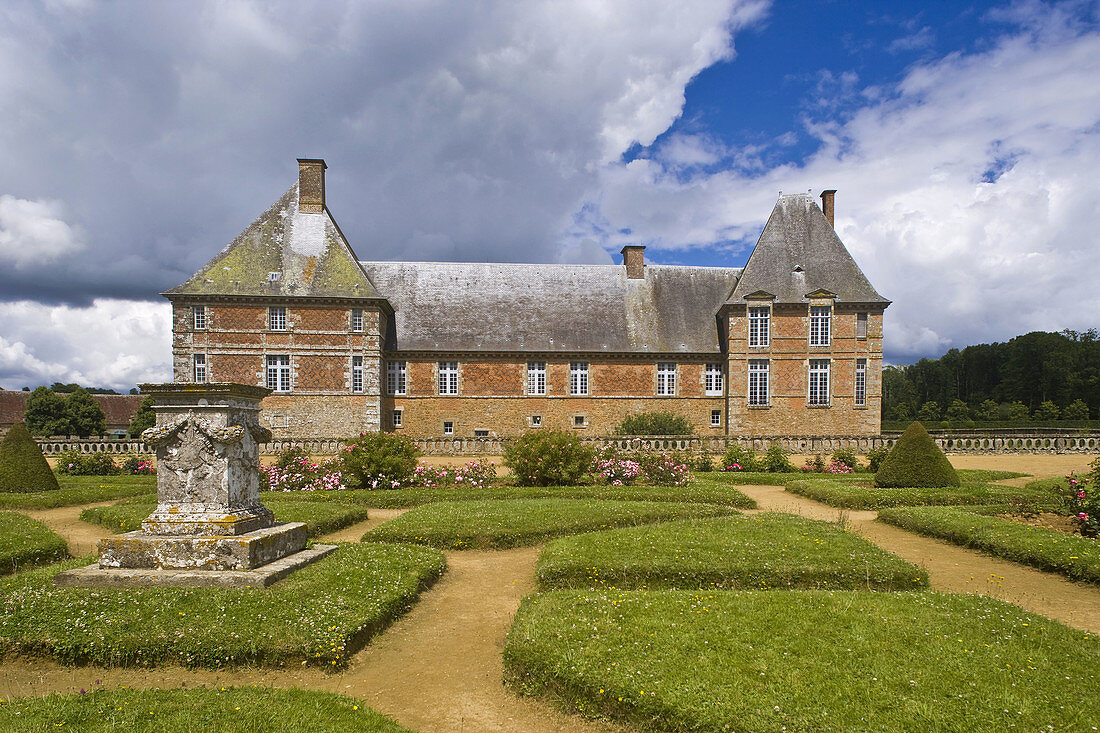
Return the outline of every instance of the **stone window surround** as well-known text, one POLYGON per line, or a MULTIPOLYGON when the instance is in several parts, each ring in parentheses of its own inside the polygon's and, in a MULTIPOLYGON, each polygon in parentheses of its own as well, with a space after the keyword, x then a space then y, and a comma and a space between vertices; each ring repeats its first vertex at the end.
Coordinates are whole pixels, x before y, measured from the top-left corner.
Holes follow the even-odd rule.
POLYGON ((285 306, 268 306, 268 329, 271 331, 277 331, 282 332, 288 330, 287 310, 285 306))
POLYGON ((583 413, 573 414, 571 426, 575 429, 588 429, 588 423, 587 414, 583 413))
POLYGON ((830 359, 810 359, 808 365, 808 381, 807 406, 813 408, 829 407, 831 403, 831 382, 830 378, 831 364, 830 359))
POLYGON ((404 360, 398 360, 386 359, 386 390, 388 395, 393 396, 401 396, 406 395, 408 391, 407 370, 407 362, 404 360))
POLYGON ((196 383, 206 383, 208 380, 208 367, 205 353, 195 353, 192 358, 193 364, 193 381, 196 383))
POLYGON ((194 330, 206 330, 208 327, 208 316, 207 307, 204 305, 192 306, 192 324, 194 330))
POLYGON ((352 356, 351 363, 351 392, 356 393, 364 393, 364 360, 363 356, 352 356))
POLYGON ((441 396, 456 396, 460 394, 460 379, 461 371, 460 362, 456 361, 437 361, 436 368, 437 394, 441 396))
POLYGON ((749 359, 747 367, 747 391, 746 395, 747 405, 752 408, 765 408, 770 407, 770 359, 749 359))
POLYGON ((677 392, 678 363, 672 362, 657 362, 655 376, 655 393, 659 396, 675 396, 677 392))
POLYGON ((771 309, 770 305, 753 305, 748 307, 748 347, 753 348, 765 348, 770 346, 770 323, 771 309))
POLYGON ((831 343, 831 325, 833 310, 832 305, 820 304, 811 304, 809 310, 809 347, 829 347, 831 343))
POLYGON ((350 330, 353 332, 359 333, 364 331, 364 317, 362 309, 357 308, 350 311, 350 330))
POLYGON ((281 393, 287 393, 293 391, 294 383, 292 358, 290 354, 264 354, 265 372, 265 385, 274 392, 281 393))

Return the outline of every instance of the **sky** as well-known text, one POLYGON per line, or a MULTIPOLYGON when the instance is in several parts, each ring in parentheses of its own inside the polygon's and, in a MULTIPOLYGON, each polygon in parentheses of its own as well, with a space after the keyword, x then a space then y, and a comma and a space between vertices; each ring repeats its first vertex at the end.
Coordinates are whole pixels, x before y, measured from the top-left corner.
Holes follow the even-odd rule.
POLYGON ((651 263, 743 266, 780 192, 836 190, 836 230, 877 290, 893 302, 885 316, 885 359, 895 365, 1036 330, 1085 330, 1100 325, 1095 289, 1100 193, 1100 2, 985 2, 697 0, 534 0, 212 1, 5 0, 0 11, 0 388, 15 389, 60 381, 119 389, 171 379, 169 307, 158 293, 186 280, 295 182, 298 156, 327 160, 327 205, 363 260, 403 260, 614 263, 624 244, 642 244, 651 263))

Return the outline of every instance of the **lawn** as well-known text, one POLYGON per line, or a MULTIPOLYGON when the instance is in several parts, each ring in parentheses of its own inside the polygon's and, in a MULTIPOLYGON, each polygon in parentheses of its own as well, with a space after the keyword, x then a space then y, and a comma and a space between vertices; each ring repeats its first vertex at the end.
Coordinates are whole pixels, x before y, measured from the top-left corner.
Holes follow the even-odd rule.
POLYGON ((69 557, 65 540, 36 520, 14 512, 0 511, 0 574, 9 574, 38 565, 46 564, 69 557))
POLYGON ((624 592, 606 591, 555 591, 526 598, 517 614, 504 653, 506 681, 522 693, 546 695, 569 709, 616 719, 651 731, 923 731, 1088 730, 1100 724, 1100 640, 994 599, 929 592, 885 593, 866 591, 662 591, 624 592))
POLYGON ((61 487, 59 490, 22 493, 0 493, 0 509, 44 509, 87 504, 131 497, 156 491, 156 477, 145 475, 120 475, 116 476, 57 476, 61 487))
POLYGON ((157 588, 116 590, 54 587, 52 580, 56 572, 89 563, 89 557, 11 576, 0 589, 0 648, 1 652, 51 656, 63 662, 105 665, 148 665, 172 662, 188 666, 217 667, 248 663, 266 665, 303 662, 335 668, 344 664, 349 655, 410 607, 420 592, 435 581, 446 568, 442 552, 421 547, 346 543, 331 555, 296 572, 268 588, 244 590, 157 588))
MULTIPOLYGON (((274 512, 276 519, 281 522, 306 522, 308 537, 318 537, 367 519, 367 508, 361 505, 332 501, 313 502, 301 501, 278 501, 277 495, 265 495, 263 503, 274 512)), ((140 530, 141 523, 156 507, 155 497, 140 497, 105 507, 93 507, 83 510, 80 516, 81 520, 99 525, 118 533, 140 530)))
POLYGON ((899 506, 938 505, 973 505, 1006 504, 1018 502, 1040 505, 1049 504, 1055 498, 1045 490, 1027 487, 1011 487, 979 482, 970 483, 965 481, 962 486, 938 488, 878 488, 871 485, 869 480, 862 483, 819 478, 807 479, 790 480, 785 486, 788 491, 837 507, 864 510, 871 510, 899 506))
POLYGON ((252 733, 256 731, 279 731, 289 733, 412 733, 406 729, 354 699, 338 694, 293 689, 283 690, 259 687, 244 688, 149 690, 118 689, 93 691, 87 694, 51 695, 44 697, 8 700, 0 702, 0 729, 16 733, 56 730, 90 732, 123 730, 156 733, 194 733, 205 730, 221 733, 252 733))
POLYGON ((617 501, 586 499, 516 499, 440 502, 415 508, 367 532, 363 541, 407 542, 449 549, 478 549, 505 548, 536 544, 550 538, 608 528, 651 523, 683 518, 725 515, 736 511, 728 506, 663 502, 617 501))
POLYGON ((927 572, 832 524, 785 514, 768 514, 675 521, 657 525, 610 530, 559 539, 547 545, 539 557, 537 573, 540 588, 607 587, 624 589, 667 588, 694 589, 700 588, 747 589, 808 588, 904 590, 928 587, 927 572))
POLYGON ((1049 529, 1029 526, 989 516, 981 516, 963 508, 949 507, 911 507, 882 510, 877 517, 887 523, 921 534, 944 539, 957 544, 978 549, 995 556, 1065 575, 1076 580, 1100 583, 1100 542, 1077 535, 1070 535, 1049 529))

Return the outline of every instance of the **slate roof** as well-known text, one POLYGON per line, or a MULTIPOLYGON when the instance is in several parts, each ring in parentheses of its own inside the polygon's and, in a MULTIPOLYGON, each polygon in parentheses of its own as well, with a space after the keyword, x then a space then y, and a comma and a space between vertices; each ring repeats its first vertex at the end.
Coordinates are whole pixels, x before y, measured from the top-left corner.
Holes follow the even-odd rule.
POLYGON ((387 349, 449 351, 495 351, 641 353, 721 353, 715 317, 741 272, 735 268, 646 265, 644 279, 628 279, 622 265, 366 262, 361 263, 380 293, 389 300, 395 311, 396 337, 387 344, 387 349))
POLYGON ((298 210, 298 184, 295 184, 267 210, 216 256, 186 282, 165 292, 165 296, 186 295, 228 295, 375 298, 378 293, 359 265, 357 259, 327 209, 319 214, 303 213, 298 210), (277 273, 277 279, 271 279, 271 273, 277 273))
POLYGON ((772 295, 776 303, 806 303, 808 294, 821 290, 833 293, 837 302, 886 304, 890 302, 876 292, 846 249, 813 198, 807 194, 800 193, 780 196, 729 300, 730 304, 744 304, 746 296, 762 292, 772 295))

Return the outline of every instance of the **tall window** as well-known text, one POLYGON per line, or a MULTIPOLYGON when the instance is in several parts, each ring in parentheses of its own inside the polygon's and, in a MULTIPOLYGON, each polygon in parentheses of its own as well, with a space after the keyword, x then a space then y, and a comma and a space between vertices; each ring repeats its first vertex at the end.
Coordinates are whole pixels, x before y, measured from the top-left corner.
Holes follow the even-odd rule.
POLYGON ((546 395, 546 362, 527 362, 527 395, 546 395))
POLYGON ((657 395, 674 395, 676 388, 676 364, 669 362, 661 362, 657 364, 657 395))
POLYGON ((855 406, 866 406, 866 371, 867 363, 866 359, 857 359, 855 370, 855 388, 854 392, 855 406))
POLYGON ((289 355, 268 355, 266 358, 266 384, 268 388, 276 392, 289 392, 291 389, 291 368, 289 355))
POLYGON ((406 395, 406 362, 402 360, 400 361, 387 361, 387 393, 390 395, 406 395))
POLYGON ((438 363, 439 385, 439 394, 444 395, 458 395, 458 362, 452 361, 447 361, 438 363))
POLYGON ((207 321, 206 306, 192 306, 193 326, 194 330, 203 330, 207 328, 207 321))
POLYGON ((769 360, 763 359, 759 360, 749 360, 748 373, 748 404, 754 406, 767 406, 769 402, 769 360))
POLYGON ((206 383, 208 378, 207 373, 206 354, 193 354, 193 381, 196 383, 206 383))
POLYGON ((707 363, 705 369, 705 393, 708 395, 721 395, 723 392, 723 380, 722 365, 719 363, 707 363))
POLYGON ((868 331, 868 313, 864 312, 856 313, 856 337, 859 339, 866 339, 868 331))
POLYGON ((269 329, 273 331, 286 331, 286 307, 281 307, 273 306, 269 308, 269 329))
POLYGON ((364 391, 363 370, 363 356, 352 356, 352 383, 351 388, 352 392, 360 393, 364 391))
POLYGON ((826 359, 815 359, 809 361, 809 382, 808 401, 810 405, 824 406, 830 403, 829 381, 830 361, 826 359))
POLYGON ((403 408, 397 408, 392 411, 392 425, 394 428, 398 428, 402 427, 403 413, 403 408))
POLYGON ((830 330, 831 310, 831 306, 812 306, 810 309, 810 346, 830 346, 830 330))
POLYGON ((570 362, 570 395, 587 395, 589 392, 589 364, 586 362, 570 362))
POLYGON ((711 427, 721 427, 721 410, 711 410, 711 418, 710 423, 711 427))
POLYGON ((749 309, 749 347, 764 347, 769 346, 770 340, 770 309, 765 307, 754 307, 749 309))
POLYGON ((354 332, 362 332, 364 329, 363 310, 359 309, 351 309, 351 330, 354 332))

